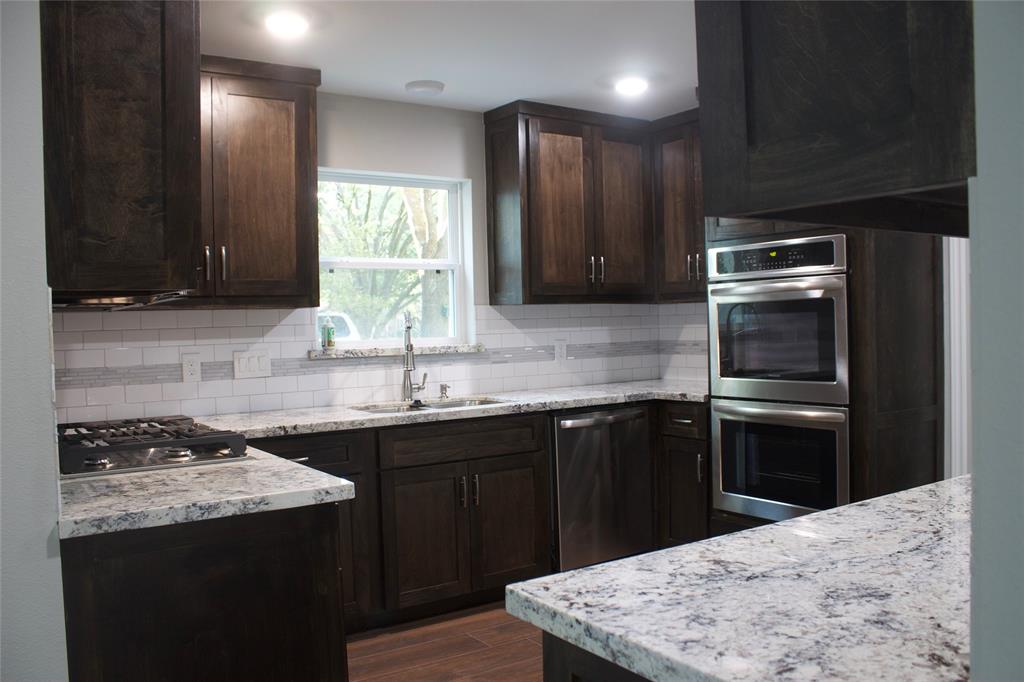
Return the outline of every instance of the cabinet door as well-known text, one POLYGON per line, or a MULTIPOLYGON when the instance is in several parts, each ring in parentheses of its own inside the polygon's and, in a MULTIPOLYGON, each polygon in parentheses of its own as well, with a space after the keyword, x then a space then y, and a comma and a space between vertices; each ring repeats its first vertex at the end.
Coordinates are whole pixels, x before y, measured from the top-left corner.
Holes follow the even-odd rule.
POLYGON ((473 590, 503 586, 511 582, 547 573, 550 565, 548 495, 548 464, 545 451, 478 460, 469 464, 473 590))
POLYGON ((364 629, 366 616, 382 609, 380 566, 381 560, 378 483, 375 461, 375 434, 369 430, 249 440, 251 445, 284 458, 351 481, 356 485, 356 498, 339 504, 341 541, 340 558, 346 631, 352 632, 364 629))
POLYGON ((594 128, 595 226, 595 254, 597 258, 597 291, 602 294, 642 294, 650 291, 652 278, 650 266, 652 233, 648 199, 648 153, 644 136, 635 132, 594 128))
POLYGON ((747 219, 737 219, 713 217, 706 220, 706 236, 708 241, 718 241, 751 237, 773 235, 776 230, 775 222, 769 220, 747 219))
POLYGON ((318 278, 316 259, 316 213, 315 92, 312 87, 285 82, 212 75, 211 123, 213 251, 218 295, 305 295, 315 296, 318 278))
POLYGON ((43 2, 40 6, 42 37, 44 153, 48 281, 54 291, 137 291, 187 288, 195 284, 194 258, 199 229, 199 4, 190 2, 43 2))
POLYGON ((703 294, 706 288, 706 268, 699 131, 697 124, 693 123, 661 133, 655 143, 655 176, 656 250, 658 261, 658 279, 657 286, 659 297, 678 298, 693 298, 693 294, 703 294))
POLYGON ((972 2, 722 2, 698 1, 695 7, 704 155, 705 211, 718 216, 750 215, 963 183, 975 170, 972 2))
POLYGON ((662 548, 708 538, 708 470, 707 441, 683 439, 667 436, 662 439, 660 509, 660 540, 662 548))
POLYGON ((531 117, 529 121, 529 248, 531 267, 531 290, 534 295, 586 295, 596 279, 596 259, 593 242, 593 197, 591 135, 591 127, 572 122, 531 117))
POLYGON ((468 511, 469 499, 467 468, 464 462, 381 472, 382 516, 384 544, 385 600, 388 609, 397 609, 456 596, 469 592, 471 588, 468 511))

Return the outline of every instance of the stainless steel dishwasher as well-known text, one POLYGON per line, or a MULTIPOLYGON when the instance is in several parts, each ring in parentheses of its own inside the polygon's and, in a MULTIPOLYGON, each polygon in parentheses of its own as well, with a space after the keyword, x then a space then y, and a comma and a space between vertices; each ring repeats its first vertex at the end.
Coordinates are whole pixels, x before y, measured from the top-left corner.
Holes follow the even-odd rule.
POLYGON ((554 421, 556 446, 555 467, 557 516, 556 520, 560 571, 654 550, 653 477, 652 452, 648 408, 632 407, 582 412, 578 411, 555 414, 554 421))

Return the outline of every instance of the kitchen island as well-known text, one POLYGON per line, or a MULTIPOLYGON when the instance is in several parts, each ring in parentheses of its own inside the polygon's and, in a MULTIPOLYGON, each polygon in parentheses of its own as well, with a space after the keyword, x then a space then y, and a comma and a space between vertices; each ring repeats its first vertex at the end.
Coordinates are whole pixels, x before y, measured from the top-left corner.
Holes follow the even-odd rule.
POLYGON ((964 476, 743 532, 508 586, 505 606, 510 613, 545 630, 545 672, 551 679, 579 660, 581 666, 605 665, 625 679, 674 680, 880 680, 956 680, 969 678, 969 612, 970 476, 964 476))

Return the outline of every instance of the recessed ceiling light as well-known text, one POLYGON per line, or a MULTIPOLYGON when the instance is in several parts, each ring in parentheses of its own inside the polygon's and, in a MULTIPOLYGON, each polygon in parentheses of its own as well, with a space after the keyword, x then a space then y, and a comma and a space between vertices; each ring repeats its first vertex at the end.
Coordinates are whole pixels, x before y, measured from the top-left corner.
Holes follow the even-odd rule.
POLYGON ((434 80, 414 80, 405 84, 405 90, 411 93, 432 96, 438 95, 444 90, 445 84, 442 82, 434 80))
POLYGON ((305 34, 309 27, 309 23, 304 17, 297 13, 289 10, 280 10, 267 15, 264 22, 267 29, 270 33, 279 38, 286 39, 295 39, 305 34))
POLYGON ((622 95, 630 97, 640 95, 648 89, 648 83, 645 79, 637 77, 626 77, 617 81, 614 86, 616 91, 622 95))

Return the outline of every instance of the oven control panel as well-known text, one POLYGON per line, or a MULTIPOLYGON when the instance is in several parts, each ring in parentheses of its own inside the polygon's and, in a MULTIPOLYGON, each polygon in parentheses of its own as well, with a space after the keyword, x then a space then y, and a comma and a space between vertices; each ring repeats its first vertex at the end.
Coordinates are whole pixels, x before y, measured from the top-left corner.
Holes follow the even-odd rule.
POLYGON ((835 236, 794 240, 716 249, 712 250, 714 275, 718 277, 731 277, 760 273, 777 276, 791 269, 803 273, 819 269, 845 269, 845 252, 837 254, 845 244, 840 241, 844 236, 835 236))

